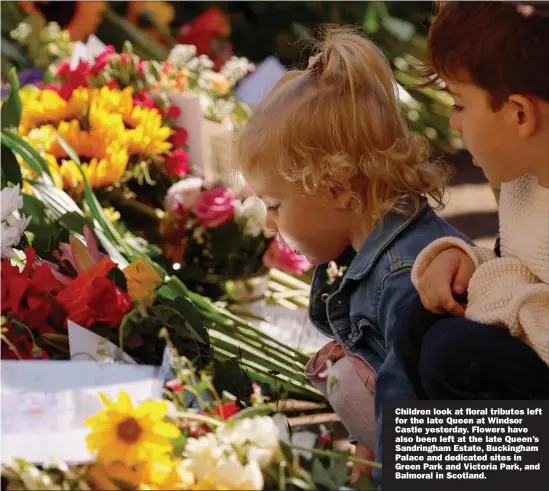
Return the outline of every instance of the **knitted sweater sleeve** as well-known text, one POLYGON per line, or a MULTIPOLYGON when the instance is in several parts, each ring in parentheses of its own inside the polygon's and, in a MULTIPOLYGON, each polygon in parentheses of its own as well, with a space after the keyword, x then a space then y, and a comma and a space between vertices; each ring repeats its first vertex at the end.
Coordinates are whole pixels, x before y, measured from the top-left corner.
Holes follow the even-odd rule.
POLYGON ((443 237, 429 244, 417 257, 411 273, 411 278, 414 285, 417 289, 417 281, 436 257, 445 250, 452 248, 458 248, 468 255, 473 262, 476 270, 480 265, 497 257, 494 251, 490 249, 478 246, 472 246, 462 239, 455 237, 443 237))

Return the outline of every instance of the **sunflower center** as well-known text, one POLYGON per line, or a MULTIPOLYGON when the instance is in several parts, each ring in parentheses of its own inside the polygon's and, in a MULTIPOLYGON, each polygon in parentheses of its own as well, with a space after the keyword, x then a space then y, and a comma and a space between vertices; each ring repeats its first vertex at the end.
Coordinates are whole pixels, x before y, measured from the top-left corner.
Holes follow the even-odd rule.
POLYGON ((117 436, 123 441, 128 444, 136 443, 139 439, 142 433, 142 429, 137 420, 132 417, 128 417, 120 423, 117 427, 117 436))
POLYGON ((35 6, 44 16, 48 22, 57 22, 61 28, 68 26, 73 19, 77 8, 76 2, 72 1, 65 1, 60 9, 59 2, 36 2, 35 6))

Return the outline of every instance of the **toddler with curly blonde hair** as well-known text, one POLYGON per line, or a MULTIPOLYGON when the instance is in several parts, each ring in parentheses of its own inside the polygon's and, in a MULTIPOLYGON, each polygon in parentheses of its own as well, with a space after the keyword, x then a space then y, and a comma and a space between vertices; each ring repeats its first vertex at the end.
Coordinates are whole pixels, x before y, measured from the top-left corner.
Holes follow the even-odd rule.
MULTIPOLYGON (((389 64, 381 52, 371 41, 349 29, 328 30, 308 68, 288 73, 258 106, 237 140, 235 159, 247 182, 264 201, 267 209, 267 226, 280 234, 284 241, 317 266, 312 286, 309 311, 313 324, 332 340, 308 363, 307 376, 325 395, 351 434, 351 442, 357 444, 358 455, 367 457, 369 448, 381 460, 381 409, 385 401, 415 399, 416 395, 393 351, 391 333, 397 309, 404 300, 414 296, 420 302, 410 277, 411 269, 417 256, 426 245, 440 237, 449 235, 466 239, 437 215, 428 203, 428 197, 441 206, 445 174, 442 168, 429 160, 427 142, 423 137, 409 132, 399 112, 397 87, 389 64)), ((350 479, 358 480, 358 468, 350 479)))

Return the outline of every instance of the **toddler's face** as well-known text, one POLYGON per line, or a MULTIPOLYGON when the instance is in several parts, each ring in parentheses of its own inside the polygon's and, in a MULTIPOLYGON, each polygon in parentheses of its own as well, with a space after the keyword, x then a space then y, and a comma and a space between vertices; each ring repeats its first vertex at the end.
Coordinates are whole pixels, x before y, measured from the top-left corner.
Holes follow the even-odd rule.
POLYGON ((274 232, 278 232, 283 240, 292 248, 305 256, 310 263, 314 265, 323 264, 336 259, 350 244, 351 240, 349 234, 351 223, 349 212, 337 208, 329 191, 321 191, 311 194, 305 192, 299 185, 287 181, 274 172, 267 176, 256 172, 246 177, 248 182, 255 192, 263 201, 267 208, 266 226, 274 232))
POLYGON ((508 182, 516 179, 526 173, 531 171, 532 161, 525 157, 531 153, 532 141, 525 138, 521 131, 519 120, 520 116, 517 106, 510 101, 506 102, 500 110, 494 111, 491 106, 488 92, 477 86, 469 83, 446 81, 447 88, 454 97, 455 102, 454 111, 450 120, 451 126, 462 135, 465 146, 471 153, 475 164, 482 168, 487 178, 492 181, 501 182, 508 182))

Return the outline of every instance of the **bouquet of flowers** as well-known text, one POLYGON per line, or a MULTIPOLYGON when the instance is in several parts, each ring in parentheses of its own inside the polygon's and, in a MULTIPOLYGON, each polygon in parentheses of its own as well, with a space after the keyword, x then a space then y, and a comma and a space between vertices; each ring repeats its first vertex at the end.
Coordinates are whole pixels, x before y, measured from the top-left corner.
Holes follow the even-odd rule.
POLYGON ((219 71, 215 71, 213 61, 206 55, 196 56, 197 51, 194 45, 177 45, 171 51, 167 60, 160 64, 160 77, 151 85, 154 89, 164 92, 184 92, 188 91, 199 95, 201 107, 205 118, 222 124, 231 129, 237 128, 246 121, 250 113, 250 108, 234 95, 234 88, 248 73, 254 70, 255 66, 246 59, 233 56, 224 64, 219 71))
MULTIPOLYGON (((315 443, 325 447, 326 439, 321 438, 301 444, 300 431, 290 434, 287 418, 280 413, 270 416, 276 405, 267 403, 258 386, 248 387, 248 396, 241 401, 225 391, 225 400, 218 396, 211 373, 204 370, 197 372, 189 360, 174 353, 172 360, 175 378, 166 383, 164 400, 148 400, 136 406, 127 392, 121 391, 115 401, 100 393, 104 408, 84 421, 90 430, 85 443, 92 457, 90 463, 68 465, 61 462, 48 463, 40 468, 21 460, 2 467, 2 475, 9 483, 10 489, 102 489, 243 490, 281 489, 327 490, 339 488, 345 482, 347 461, 355 461, 371 467, 380 465, 322 448, 316 448, 315 443), (197 398, 198 407, 188 407, 184 393, 210 394, 209 399, 197 398)), ((360 489, 376 489, 373 485, 360 489)))
POLYGON ((244 279, 265 276, 269 268, 277 268, 295 275, 301 275, 312 267, 306 259, 281 243, 278 237, 265 227, 266 209, 262 201, 254 196, 240 196, 232 190, 224 187, 206 188, 200 178, 188 177, 173 185, 168 192, 166 198, 166 214, 161 223, 161 233, 164 238, 164 254, 171 262, 172 269, 187 283, 198 283, 200 287, 211 286, 206 292, 215 297, 229 292, 223 291, 223 282, 227 280, 244 279), (220 288, 217 294, 212 293, 212 284, 220 288))
MULTIPOLYGON (((159 96, 153 101, 148 91, 155 74, 152 66, 131 53, 131 46, 127 45, 122 53, 115 53, 112 46, 108 46, 90 63, 84 60, 73 66, 68 59, 63 60, 56 69, 56 83, 49 83, 40 88, 31 86, 21 89, 22 113, 18 133, 46 159, 55 183, 75 196, 83 191, 83 181, 74 158, 67 150, 67 144, 80 159, 85 176, 93 189, 107 191, 106 199, 119 196, 134 197, 136 193, 142 196, 141 184, 148 184, 147 198, 155 205, 160 204, 169 186, 179 177, 188 173, 190 166, 186 150, 187 134, 185 128, 175 127, 174 120, 179 117, 179 108, 169 105, 166 99, 159 96)), ((23 166, 27 177, 34 176, 28 166, 23 166)))

